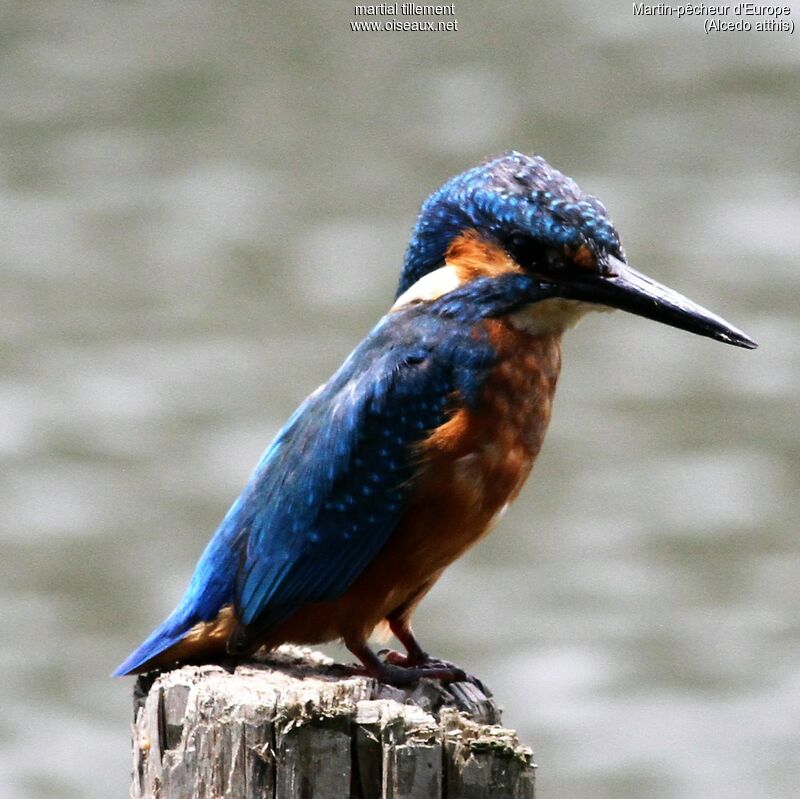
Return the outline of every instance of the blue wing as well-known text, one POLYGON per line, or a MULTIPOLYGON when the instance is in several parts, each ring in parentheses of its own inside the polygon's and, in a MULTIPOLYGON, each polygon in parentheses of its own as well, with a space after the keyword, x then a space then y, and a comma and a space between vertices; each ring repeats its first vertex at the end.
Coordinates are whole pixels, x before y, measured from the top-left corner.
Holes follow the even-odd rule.
POLYGON ((269 447, 244 490, 226 516, 200 560, 184 598, 170 617, 116 671, 126 674, 175 643, 197 622, 212 620, 226 604, 233 604, 241 624, 267 630, 309 603, 337 598, 349 587, 386 542, 400 521, 415 471, 414 445, 445 420, 454 395, 469 402, 494 354, 490 344, 472 331, 472 325, 448 316, 432 316, 414 307, 386 316, 329 381, 302 404, 269 447))
POLYGON ((462 364, 470 375, 485 364, 487 350, 465 340, 464 329, 457 324, 411 314, 400 320, 390 316, 352 355, 331 381, 307 402, 270 448, 250 490, 248 534, 236 582, 235 603, 241 623, 267 630, 309 603, 333 599, 345 592, 390 537, 401 517, 415 470, 414 445, 445 420, 448 402, 464 381, 462 364))

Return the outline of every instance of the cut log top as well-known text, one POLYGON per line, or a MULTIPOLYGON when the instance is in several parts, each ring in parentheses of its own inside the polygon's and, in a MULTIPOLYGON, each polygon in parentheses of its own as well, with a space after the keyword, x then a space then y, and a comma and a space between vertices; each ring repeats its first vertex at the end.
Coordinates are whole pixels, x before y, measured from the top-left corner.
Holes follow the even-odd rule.
POLYGON ((217 665, 187 666, 161 674, 140 676, 134 689, 133 772, 131 796, 137 799, 378 799, 534 799, 534 767, 531 750, 520 744, 514 732, 499 726, 500 712, 490 692, 477 681, 445 685, 425 679, 405 690, 381 684, 370 678, 352 675, 322 654, 286 645, 263 658, 227 669, 217 665))

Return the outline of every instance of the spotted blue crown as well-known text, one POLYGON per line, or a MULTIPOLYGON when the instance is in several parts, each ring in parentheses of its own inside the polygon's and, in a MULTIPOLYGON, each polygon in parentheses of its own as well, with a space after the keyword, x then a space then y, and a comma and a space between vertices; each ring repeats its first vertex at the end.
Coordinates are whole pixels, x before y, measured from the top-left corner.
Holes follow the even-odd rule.
POLYGON ((423 204, 407 250, 398 290, 398 295, 426 274, 442 265, 447 248, 454 238, 466 229, 472 228, 501 241, 519 231, 547 246, 578 246, 588 243, 593 250, 603 250, 624 260, 620 240, 603 204, 595 197, 586 193, 571 179, 552 167, 541 157, 511 151, 452 178, 431 195, 423 204))

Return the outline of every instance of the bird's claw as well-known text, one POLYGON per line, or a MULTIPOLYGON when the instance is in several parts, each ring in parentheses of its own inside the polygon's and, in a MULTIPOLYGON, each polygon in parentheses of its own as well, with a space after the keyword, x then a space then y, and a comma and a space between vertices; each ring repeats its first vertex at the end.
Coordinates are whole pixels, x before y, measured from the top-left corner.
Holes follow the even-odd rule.
POLYGON ((477 683, 477 679, 453 663, 424 654, 423 658, 414 658, 389 648, 378 651, 378 656, 382 658, 383 666, 381 673, 378 677, 381 681, 396 685, 408 684, 423 678, 435 679, 444 682, 472 682, 477 683))

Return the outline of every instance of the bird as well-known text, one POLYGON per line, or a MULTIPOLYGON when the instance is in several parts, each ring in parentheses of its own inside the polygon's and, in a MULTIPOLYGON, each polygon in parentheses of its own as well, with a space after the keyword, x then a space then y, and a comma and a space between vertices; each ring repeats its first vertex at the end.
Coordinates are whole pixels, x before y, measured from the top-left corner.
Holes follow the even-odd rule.
POLYGON ((540 157, 509 150, 449 179, 423 203, 408 243, 394 304, 327 382, 307 397, 275 437, 208 544, 177 607, 115 671, 116 676, 246 656, 287 643, 311 645, 340 639, 358 660, 360 672, 392 685, 406 685, 425 677, 451 681, 465 678, 462 669, 429 655, 416 638, 411 623, 413 611, 449 565, 490 531, 525 483, 544 440, 561 365, 561 336, 591 311, 617 309, 741 348, 754 349, 756 342, 723 319, 629 266, 621 241, 604 205, 540 157), (406 651, 374 651, 369 638, 379 631, 391 632, 406 651))

